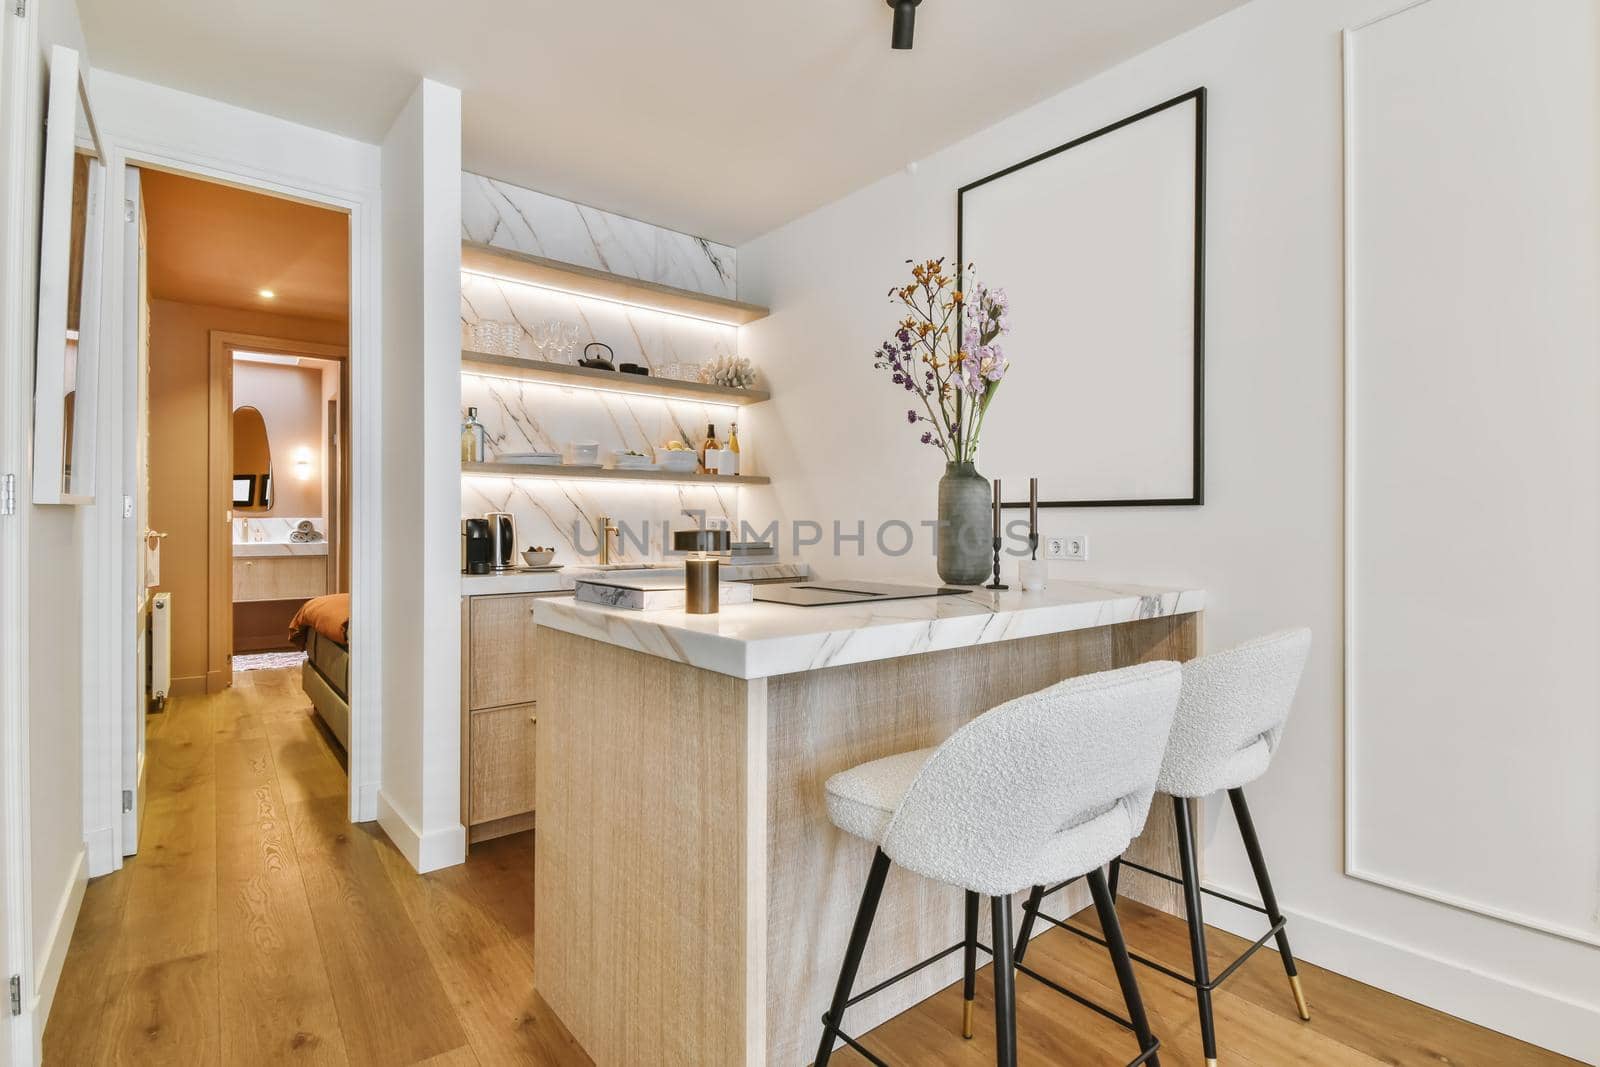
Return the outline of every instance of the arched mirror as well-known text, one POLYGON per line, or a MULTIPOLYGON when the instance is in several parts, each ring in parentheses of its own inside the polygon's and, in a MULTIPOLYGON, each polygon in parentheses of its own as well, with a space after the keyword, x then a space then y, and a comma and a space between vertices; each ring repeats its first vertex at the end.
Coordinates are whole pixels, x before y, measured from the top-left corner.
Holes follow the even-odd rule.
POLYGON ((253 406, 240 406, 232 414, 233 506, 235 510, 259 512, 270 511, 273 501, 271 452, 264 419, 259 409, 253 406))

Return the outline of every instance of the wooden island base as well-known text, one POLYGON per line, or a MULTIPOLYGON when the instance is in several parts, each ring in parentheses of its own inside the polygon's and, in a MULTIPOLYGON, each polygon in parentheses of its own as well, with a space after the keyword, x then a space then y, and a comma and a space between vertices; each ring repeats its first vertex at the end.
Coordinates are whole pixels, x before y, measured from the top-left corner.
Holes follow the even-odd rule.
MULTIPOLYGON (((800 1066, 811 1062, 873 849, 833 828, 826 814, 823 784, 830 775, 865 761, 938 743, 978 713, 1067 677, 1158 659, 1187 660, 1198 652, 1200 615, 1192 613, 746 680, 540 626, 535 987, 600 1067, 647 1063, 800 1066)), ((896 869, 888 881, 857 984, 864 988, 961 939, 963 894, 896 869)), ((851 1009, 845 1025, 853 1033, 864 1032, 960 978, 957 954, 851 1009)), ((1159 797, 1149 824, 1129 856, 1158 869, 1177 870, 1174 830, 1159 797)), ((1126 896, 1181 914, 1175 887, 1130 870, 1121 879, 1126 896)), ((1053 915, 1087 904, 1087 893, 1077 886, 1050 902, 1053 915)))

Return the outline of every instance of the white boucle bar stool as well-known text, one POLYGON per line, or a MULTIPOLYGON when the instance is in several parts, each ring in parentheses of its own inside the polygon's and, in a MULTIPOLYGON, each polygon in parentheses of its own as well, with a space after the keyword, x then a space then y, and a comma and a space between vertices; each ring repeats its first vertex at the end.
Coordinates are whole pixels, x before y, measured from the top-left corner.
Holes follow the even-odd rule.
POLYGON ((1126 1020, 1023 967, 1024 972, 1134 1030, 1141 1052, 1129 1065, 1160 1064, 1102 866, 1122 853, 1141 830, 1152 799, 1181 685, 1181 672, 1175 663, 1157 662, 1070 679, 996 707, 963 726, 940 746, 882 758, 832 776, 825 785, 830 818, 840 829, 877 845, 814 1064, 825 1067, 840 1040, 882 1067, 884 1062, 841 1029, 845 1009, 958 950, 964 950, 964 1035, 970 1038, 977 950, 993 955, 998 1065, 1016 1067, 1017 1048, 1011 895, 1036 884, 1087 875, 1130 1018, 1126 1020), (851 993, 892 859, 906 870, 967 891, 964 940, 852 998, 851 993), (977 943, 978 895, 991 897, 993 947, 977 943))
MULTIPOLYGON (((1133 952, 1131 958, 1195 988, 1206 1067, 1217 1067, 1217 1050, 1211 998, 1213 991, 1271 937, 1275 937, 1301 1020, 1309 1021, 1310 1015, 1268 871, 1242 788, 1264 775, 1279 743, 1310 648, 1311 632, 1304 628, 1276 633, 1226 651, 1200 657, 1183 665, 1181 697, 1158 780, 1158 789, 1172 798, 1182 876, 1177 878, 1122 858, 1111 863, 1110 890, 1114 898, 1121 866, 1127 866, 1183 886, 1194 974, 1187 976, 1133 952), (1199 886, 1195 840, 1187 802, 1227 790, 1262 900, 1261 906, 1199 886), (1270 929, 1215 978, 1210 977, 1201 899, 1204 892, 1268 916, 1270 929)), ((1098 936, 1039 912, 1042 897, 1060 887, 1040 884, 1026 901, 1017 958, 1021 960, 1036 917, 1099 942, 1098 936)))

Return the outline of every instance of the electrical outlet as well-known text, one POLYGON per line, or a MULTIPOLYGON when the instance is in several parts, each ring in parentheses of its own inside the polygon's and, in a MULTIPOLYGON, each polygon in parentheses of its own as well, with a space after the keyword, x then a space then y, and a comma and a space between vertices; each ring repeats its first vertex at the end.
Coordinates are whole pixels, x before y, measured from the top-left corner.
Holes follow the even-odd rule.
POLYGON ((1089 557, 1088 541, 1086 535, 1059 535, 1044 537, 1043 542, 1045 551, 1044 558, 1050 560, 1086 561, 1089 557))

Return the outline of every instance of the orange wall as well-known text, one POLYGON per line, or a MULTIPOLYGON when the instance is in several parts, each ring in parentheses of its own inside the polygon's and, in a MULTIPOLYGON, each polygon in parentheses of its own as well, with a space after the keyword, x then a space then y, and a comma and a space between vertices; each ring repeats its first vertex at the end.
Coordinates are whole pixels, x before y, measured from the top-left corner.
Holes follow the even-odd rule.
POLYGON ((265 423, 272 463, 273 507, 241 513, 247 517, 267 516, 300 518, 323 517, 323 481, 324 459, 322 395, 322 373, 320 367, 301 367, 236 361, 234 365, 233 409, 248 405, 259 409, 265 423), (309 478, 301 481, 296 472, 295 455, 303 447, 310 452, 309 478))
MULTIPOLYGON (((227 662, 207 665, 208 463, 209 332, 219 330, 338 345, 348 343, 345 323, 156 300, 150 307, 150 527, 169 534, 161 550, 160 590, 173 592, 172 674, 176 693, 203 691, 207 671, 227 672, 227 662)), ((319 506, 304 514, 318 514, 319 506)))

